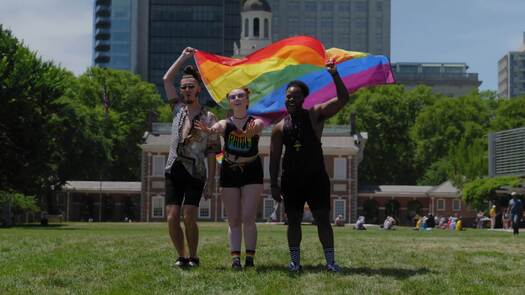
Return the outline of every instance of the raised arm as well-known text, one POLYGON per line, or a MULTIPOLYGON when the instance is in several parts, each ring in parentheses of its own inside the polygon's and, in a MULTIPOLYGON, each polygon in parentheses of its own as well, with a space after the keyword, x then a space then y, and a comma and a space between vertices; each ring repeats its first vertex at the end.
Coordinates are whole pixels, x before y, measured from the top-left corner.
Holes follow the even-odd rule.
POLYGON ((332 76, 334 83, 336 87, 337 97, 330 100, 326 102, 317 105, 312 109, 316 112, 318 120, 325 120, 331 117, 341 110, 350 100, 349 93, 340 76, 336 68, 335 64, 333 60, 329 60, 326 64, 327 69, 328 73, 332 76))
POLYGON ((221 120, 217 122, 210 126, 208 126, 205 122, 198 120, 200 121, 196 121, 195 126, 195 128, 209 134, 218 134, 222 136, 224 136, 224 131, 226 127, 226 120, 221 120))
POLYGON ((172 64, 163 77, 163 81, 164 87, 168 101, 172 103, 177 103, 180 99, 176 89, 174 85, 174 79, 176 75, 187 60, 192 58, 196 50, 190 47, 188 47, 183 50, 181 54, 176 61, 172 64))
POLYGON ((284 119, 277 124, 273 127, 272 131, 270 149, 270 169, 271 187, 272 197, 275 201, 279 202, 282 200, 280 187, 278 180, 280 172, 280 165, 283 143, 283 125, 284 119))

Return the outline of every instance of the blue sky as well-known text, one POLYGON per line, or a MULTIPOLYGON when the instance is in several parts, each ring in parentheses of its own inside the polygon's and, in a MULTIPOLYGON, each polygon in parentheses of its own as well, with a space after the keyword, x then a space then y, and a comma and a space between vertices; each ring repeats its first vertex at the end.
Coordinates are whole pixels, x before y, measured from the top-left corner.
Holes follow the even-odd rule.
MULTIPOLYGON (((392 13, 391 30, 391 61, 396 62, 465 62, 470 66, 469 71, 479 73, 479 77, 483 82, 480 89, 497 89, 497 62, 506 52, 519 49, 522 44, 525 27, 525 0, 391 0, 392 13)), ((0 23, 9 28, 32 49, 47 59, 52 59, 77 74, 82 73, 91 63, 92 0, 1 0, 0 13, 0 23)))

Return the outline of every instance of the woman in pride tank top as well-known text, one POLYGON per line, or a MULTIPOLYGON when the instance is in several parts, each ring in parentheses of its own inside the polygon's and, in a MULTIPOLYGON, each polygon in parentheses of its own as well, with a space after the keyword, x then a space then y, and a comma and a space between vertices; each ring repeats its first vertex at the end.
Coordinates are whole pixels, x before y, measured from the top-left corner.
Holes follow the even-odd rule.
POLYGON ((249 101, 249 89, 234 89, 226 95, 234 115, 216 123, 209 129, 205 123, 196 126, 205 132, 220 134, 224 137, 224 158, 221 166, 220 183, 222 190, 221 196, 228 217, 230 250, 232 258, 232 268, 237 270, 242 268, 240 257, 242 235, 244 239, 246 252, 245 267, 253 267, 257 240, 256 217, 256 212, 260 196, 263 190, 263 173, 262 162, 258 150, 259 135, 264 126, 262 120, 249 116, 247 112, 249 101))

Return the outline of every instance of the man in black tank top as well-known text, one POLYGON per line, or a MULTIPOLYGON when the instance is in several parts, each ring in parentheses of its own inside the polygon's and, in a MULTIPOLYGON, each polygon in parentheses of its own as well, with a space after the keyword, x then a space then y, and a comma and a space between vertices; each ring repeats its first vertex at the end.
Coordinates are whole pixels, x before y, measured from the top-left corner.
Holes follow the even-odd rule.
POLYGON ((321 137, 324 121, 334 115, 344 107, 349 100, 349 94, 337 71, 333 61, 328 61, 326 65, 328 71, 333 78, 337 93, 337 97, 321 104, 316 105, 308 110, 303 109, 303 103, 309 92, 308 88, 302 81, 293 81, 288 84, 285 101, 288 115, 274 126, 271 137, 270 166, 272 197, 279 202, 284 201, 288 222, 287 234, 291 260, 288 267, 290 271, 296 272, 301 270, 300 259, 301 225, 305 203, 308 203, 318 227, 318 234, 324 250, 328 271, 339 272, 340 268, 335 264, 333 231, 329 220, 330 204, 330 182, 324 166, 324 161, 321 143, 321 137), (286 148, 283 161, 283 166, 280 186, 278 181, 283 144, 286 148))

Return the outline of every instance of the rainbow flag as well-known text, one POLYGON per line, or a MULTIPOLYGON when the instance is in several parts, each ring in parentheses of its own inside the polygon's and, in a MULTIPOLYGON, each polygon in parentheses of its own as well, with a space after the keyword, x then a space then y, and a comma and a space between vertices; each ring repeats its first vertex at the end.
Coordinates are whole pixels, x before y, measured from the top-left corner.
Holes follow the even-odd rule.
POLYGON ((216 160, 218 164, 222 164, 223 158, 224 160, 224 153, 222 150, 220 153, 216 154, 216 160))
POLYGON ((274 122, 282 118, 286 113, 284 101, 286 84, 293 80, 301 80, 309 86, 311 92, 303 104, 306 109, 337 96, 332 77, 326 72, 325 63, 329 58, 333 58, 337 65, 337 69, 347 88, 351 92, 366 86, 395 83, 388 59, 384 56, 371 55, 366 53, 349 51, 336 48, 325 50, 323 44, 317 39, 306 36, 299 36, 280 40, 241 59, 230 58, 201 51, 196 51, 195 60, 205 85, 214 101, 224 107, 228 107, 227 93, 233 89, 247 87, 251 90, 249 114, 263 118, 268 122, 274 122))

